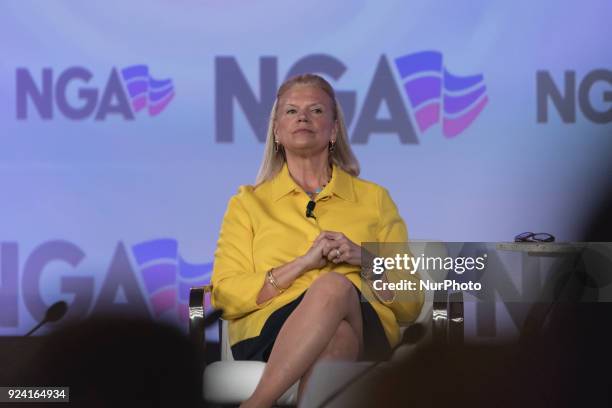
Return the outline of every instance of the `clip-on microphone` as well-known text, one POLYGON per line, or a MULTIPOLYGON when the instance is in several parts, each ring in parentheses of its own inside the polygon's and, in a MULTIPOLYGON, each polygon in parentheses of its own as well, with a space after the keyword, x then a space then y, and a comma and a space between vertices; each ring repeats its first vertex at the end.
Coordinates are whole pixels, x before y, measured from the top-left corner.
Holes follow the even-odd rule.
POLYGON ((313 212, 315 208, 316 204, 316 202, 311 200, 307 203, 306 210, 306 217, 316 219, 316 218, 313 212))

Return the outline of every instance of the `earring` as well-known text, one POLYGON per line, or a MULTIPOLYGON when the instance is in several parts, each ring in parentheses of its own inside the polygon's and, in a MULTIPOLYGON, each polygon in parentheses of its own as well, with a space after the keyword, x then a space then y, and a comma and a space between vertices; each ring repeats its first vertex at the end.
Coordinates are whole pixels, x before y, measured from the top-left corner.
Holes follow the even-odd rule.
POLYGON ((279 149, 279 144, 278 140, 275 139, 274 142, 275 143, 274 146, 274 152, 277 153, 278 153, 279 149))
POLYGON ((329 152, 333 152, 335 151, 336 141, 334 140, 329 143, 329 152))

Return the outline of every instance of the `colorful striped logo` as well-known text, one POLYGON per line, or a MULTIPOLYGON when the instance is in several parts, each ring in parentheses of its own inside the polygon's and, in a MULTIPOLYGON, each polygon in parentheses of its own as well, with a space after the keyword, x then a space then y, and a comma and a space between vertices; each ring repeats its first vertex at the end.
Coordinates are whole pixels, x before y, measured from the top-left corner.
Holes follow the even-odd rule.
MULTIPOLYGON (((180 322, 188 321, 189 288, 195 286, 201 286, 209 283, 212 272, 212 263, 192 264, 185 261, 178 253, 178 242, 174 239, 157 239, 137 244, 132 246, 132 252, 138 266, 148 296, 153 315, 157 318, 167 317, 173 321, 178 314, 180 322)), ((208 304, 206 309, 210 310, 208 304)))
POLYGON ((148 108, 148 112, 150 116, 155 116, 162 112, 175 96, 173 83, 171 79, 157 80, 152 77, 149 73, 149 69, 147 65, 134 65, 121 70, 121 75, 125 84, 131 104, 132 110, 136 113, 145 108, 148 108))
POLYGON ((416 53, 405 55, 395 59, 396 66, 403 83, 403 87, 409 99, 419 131, 423 133, 436 124, 442 122, 442 130, 445 137, 452 138, 460 134, 472 124, 482 111, 488 102, 483 75, 457 76, 450 73, 443 64, 443 57, 441 53, 436 51, 424 51, 416 53))

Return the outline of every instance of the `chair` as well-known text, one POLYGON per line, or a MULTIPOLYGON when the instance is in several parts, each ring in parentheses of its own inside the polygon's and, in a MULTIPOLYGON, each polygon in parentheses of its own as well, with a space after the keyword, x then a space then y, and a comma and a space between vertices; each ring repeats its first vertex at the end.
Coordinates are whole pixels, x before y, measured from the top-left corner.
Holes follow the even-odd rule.
MULTIPOLYGON (((235 361, 231 352, 227 327, 229 322, 221 320, 220 325, 221 360, 204 367, 203 378, 203 390, 204 398, 208 404, 229 405, 236 405, 248 398, 253 392, 264 370, 265 363, 254 361, 235 361)), ((443 291, 426 291, 424 304, 418 317, 412 325, 419 324, 426 329, 420 332, 418 339, 402 338, 408 342, 395 350, 392 359, 403 358, 418 349, 421 344, 432 342, 443 344, 463 344, 463 294, 443 291)), ((204 309, 204 295, 212 291, 212 285, 190 288, 189 311, 189 330, 192 341, 199 346, 205 347, 205 327, 204 320, 207 315, 204 309)), ((297 404, 298 381, 276 401, 279 406, 291 406, 297 404)), ((418 270, 422 278, 432 278, 428 271, 418 270)), ((401 327, 404 336, 406 327, 401 327)), ((346 363, 355 365, 365 363, 346 363)))

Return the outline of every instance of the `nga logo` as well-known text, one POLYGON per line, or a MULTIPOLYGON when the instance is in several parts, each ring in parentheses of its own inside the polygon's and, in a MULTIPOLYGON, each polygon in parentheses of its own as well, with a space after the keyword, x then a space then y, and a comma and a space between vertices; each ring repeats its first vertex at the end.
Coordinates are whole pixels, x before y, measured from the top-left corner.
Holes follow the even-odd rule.
MULTIPOLYGON (((481 113, 488 102, 483 75, 458 76, 450 73, 443 64, 442 54, 437 51, 423 51, 398 57, 394 61, 398 75, 394 75, 392 64, 385 54, 381 55, 359 107, 356 90, 336 89, 336 97, 342 106, 347 126, 351 128, 351 144, 367 144, 372 134, 395 133, 402 144, 418 144, 417 129, 422 134, 435 124, 442 123, 442 134, 448 138, 456 137, 467 129, 481 113), (382 105, 387 107, 389 117, 379 117, 378 113, 382 105), (412 118, 405 102, 406 98, 413 112, 412 118)), ((234 106, 240 106, 256 138, 263 143, 266 136, 267 115, 274 101, 278 82, 278 57, 261 57, 259 65, 259 94, 250 83, 234 56, 218 56, 215 60, 215 79, 216 83, 215 102, 216 143, 234 143, 234 106)), ((311 72, 323 74, 335 81, 340 81, 348 67, 336 57, 324 54, 311 54, 301 58, 288 69, 284 79, 297 75, 311 72)))
POLYGON ((28 110, 28 100, 42 119, 53 119, 55 107, 64 117, 74 120, 83 120, 93 115, 96 120, 105 120, 108 115, 113 114, 119 115, 128 120, 133 120, 136 113, 146 108, 150 116, 155 116, 164 111, 175 95, 172 79, 157 80, 150 75, 148 66, 140 64, 127 67, 120 70, 112 68, 105 86, 100 89, 96 87, 82 85, 82 83, 89 84, 93 76, 92 72, 86 68, 78 66, 71 67, 61 72, 56 79, 52 68, 43 68, 42 73, 42 80, 38 83, 27 68, 18 68, 16 74, 16 95, 17 119, 26 120, 31 116, 28 110), (74 83, 79 84, 76 98, 70 98, 68 89, 74 83))

